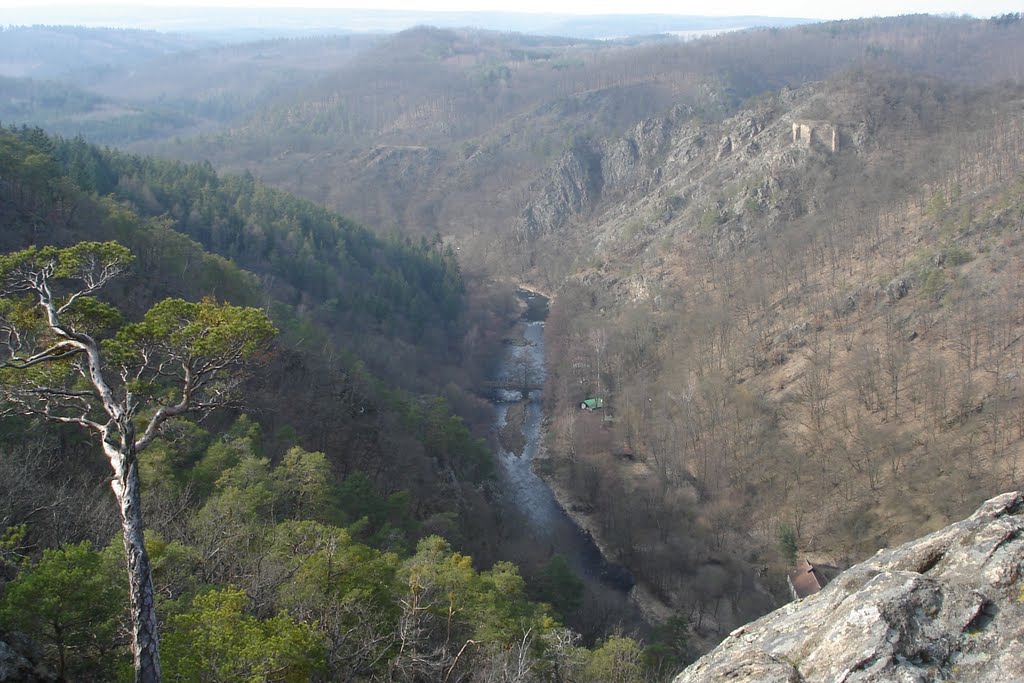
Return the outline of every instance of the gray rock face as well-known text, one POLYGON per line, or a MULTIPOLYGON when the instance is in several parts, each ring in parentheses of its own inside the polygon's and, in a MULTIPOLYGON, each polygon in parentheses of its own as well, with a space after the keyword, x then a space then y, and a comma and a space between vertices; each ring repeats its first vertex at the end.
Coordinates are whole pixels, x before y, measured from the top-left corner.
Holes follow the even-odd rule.
POLYGON ((909 277, 898 277, 893 280, 885 287, 885 291, 891 304, 905 297, 911 291, 912 283, 909 277))
POLYGON ((550 170, 545 183, 537 198, 525 209, 516 227, 520 239, 531 239, 551 232, 562 226, 572 216, 593 205, 600 197, 604 183, 601 154, 586 142, 581 142, 566 151, 554 168, 550 170))
POLYGON ((47 671, 40 661, 41 657, 35 644, 25 637, 17 634, 5 634, 0 631, 0 683, 49 683, 56 680, 56 676, 51 672, 47 671))
POLYGON ((648 188, 661 178, 661 170, 654 161, 670 147, 675 122, 671 118, 646 120, 638 124, 623 138, 600 140, 579 140, 547 171, 534 188, 535 195, 518 219, 515 229, 520 239, 531 239, 554 232, 567 223, 572 217, 592 209, 609 194, 614 196, 635 188, 648 188))
POLYGON ((733 632, 722 644, 680 674, 674 683, 732 681, 736 683, 815 682, 907 682, 956 681, 960 683, 1024 683, 1024 493, 1014 491, 988 501, 970 518, 900 547, 883 551, 844 572, 819 593, 788 605, 733 632))

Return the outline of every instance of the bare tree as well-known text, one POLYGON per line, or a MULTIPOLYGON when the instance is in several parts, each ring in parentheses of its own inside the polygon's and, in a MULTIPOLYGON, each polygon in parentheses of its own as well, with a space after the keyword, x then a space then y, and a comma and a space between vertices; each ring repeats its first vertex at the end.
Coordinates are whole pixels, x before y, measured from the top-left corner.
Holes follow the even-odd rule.
POLYGON ((899 401, 901 389, 906 380, 905 375, 910 359, 910 349, 907 343, 907 335, 903 321, 897 320, 895 315, 892 311, 888 311, 885 317, 885 336, 882 354, 882 366, 887 377, 892 394, 893 415, 899 418, 899 401))

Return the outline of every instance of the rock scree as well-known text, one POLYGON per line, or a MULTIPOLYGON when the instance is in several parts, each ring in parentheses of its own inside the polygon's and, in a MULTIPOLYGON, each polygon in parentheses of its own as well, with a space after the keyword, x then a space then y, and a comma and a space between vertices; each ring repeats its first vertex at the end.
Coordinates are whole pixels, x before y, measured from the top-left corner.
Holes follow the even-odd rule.
POLYGON ((819 593, 787 605, 735 631, 714 650, 679 674, 673 683, 750 682, 907 682, 956 681, 960 683, 1024 683, 1024 492, 1007 493, 985 502, 971 517, 915 541, 878 552, 874 557, 843 572, 819 593))

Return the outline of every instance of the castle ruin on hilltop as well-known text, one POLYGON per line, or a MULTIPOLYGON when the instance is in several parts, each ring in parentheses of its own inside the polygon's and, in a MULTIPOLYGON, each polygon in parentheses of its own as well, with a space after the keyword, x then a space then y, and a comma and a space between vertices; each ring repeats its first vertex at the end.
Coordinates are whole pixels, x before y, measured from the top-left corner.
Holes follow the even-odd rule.
POLYGON ((839 142, 838 126, 830 122, 805 120, 792 122, 792 143, 808 147, 819 145, 833 153, 837 151, 839 142))

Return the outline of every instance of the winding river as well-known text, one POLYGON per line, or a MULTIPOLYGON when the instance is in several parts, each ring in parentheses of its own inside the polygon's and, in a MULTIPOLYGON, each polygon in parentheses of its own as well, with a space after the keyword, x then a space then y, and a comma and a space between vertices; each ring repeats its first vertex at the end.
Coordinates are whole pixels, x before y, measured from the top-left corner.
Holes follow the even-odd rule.
POLYGON ((503 447, 499 451, 501 482, 505 496, 520 514, 525 527, 522 531, 533 542, 563 556, 588 585, 600 584, 623 594, 627 593, 634 583, 627 570, 606 561, 588 533, 582 530, 563 509, 546 483, 533 469, 534 459, 542 445, 544 435, 542 386, 545 378, 544 326, 548 308, 548 300, 540 294, 520 289, 517 295, 528 305, 520 323, 523 335, 507 342, 496 376, 492 401, 495 408, 495 425, 498 430, 506 429, 513 406, 522 405, 522 439, 508 439, 522 445, 522 452, 512 452, 503 447))

